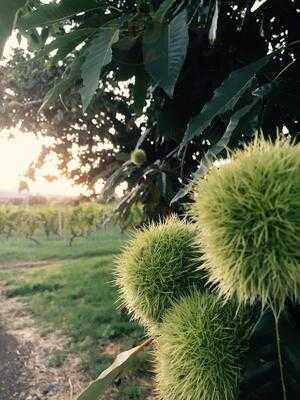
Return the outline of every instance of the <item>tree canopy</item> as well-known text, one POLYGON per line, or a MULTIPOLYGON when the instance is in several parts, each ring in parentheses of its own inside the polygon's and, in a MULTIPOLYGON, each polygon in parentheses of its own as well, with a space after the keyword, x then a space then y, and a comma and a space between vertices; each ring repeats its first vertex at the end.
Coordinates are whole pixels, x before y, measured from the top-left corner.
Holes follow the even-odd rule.
POLYGON ((106 181, 104 192, 108 198, 120 182, 127 181, 128 188, 118 210, 125 217, 130 206, 138 202, 145 204, 145 213, 151 217, 180 209, 180 204, 185 201, 194 176, 205 172, 209 161, 224 154, 224 148, 235 149, 251 141, 258 128, 267 136, 273 138, 285 127, 297 142, 299 135, 299 66, 300 42, 299 33, 300 11, 295 1, 279 0, 261 2, 245 0, 241 1, 184 1, 172 0, 134 1, 62 0, 43 5, 38 1, 30 1, 18 12, 15 27, 28 39, 30 54, 19 52, 5 65, 1 67, 1 128, 20 124, 23 130, 40 132, 53 138, 52 148, 45 148, 44 154, 51 150, 59 155, 61 169, 77 182, 82 182, 92 188, 100 178, 106 181), (143 149, 145 156, 142 163, 133 163, 130 154, 136 149, 143 149), (69 168, 76 150, 77 167, 69 168))

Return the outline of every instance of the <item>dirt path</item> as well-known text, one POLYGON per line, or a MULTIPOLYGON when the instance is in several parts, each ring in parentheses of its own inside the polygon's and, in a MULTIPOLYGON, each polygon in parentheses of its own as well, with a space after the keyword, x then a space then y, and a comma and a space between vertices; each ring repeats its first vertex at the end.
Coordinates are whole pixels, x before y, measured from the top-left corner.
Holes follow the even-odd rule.
MULTIPOLYGON (((90 381, 83 373, 81 367, 81 360, 68 350, 71 346, 71 340, 58 331, 44 334, 42 333, 26 308, 26 304, 16 298, 6 297, 7 287, 5 283, 0 281, 0 400, 75 400, 77 396, 90 381), (57 354, 64 354, 64 361, 58 366, 52 362, 57 354)), ((54 264, 48 264, 44 262, 34 262, 30 263, 22 263, 0 266, 0 270, 9 270, 40 268, 48 268, 54 264)), ((152 388, 153 384, 151 380, 137 377, 137 385, 148 389, 145 400, 153 400, 152 388)), ((114 357, 120 352, 118 345, 112 343, 106 348, 96 349, 101 353, 114 357)), ((118 386, 111 385, 103 397, 107 400, 118 398, 118 386)))
POLYGON ((61 366, 51 366, 50 360, 56 353, 67 350, 70 344, 69 339, 58 333, 52 333, 42 336, 23 304, 17 300, 5 297, 5 286, 0 284, 0 400, 73 400, 86 384, 86 380, 80 370, 80 361, 73 355, 69 355, 61 366))
POLYGON ((3 327, 0 326, 0 400, 16 399, 25 400, 29 392, 29 383, 31 379, 31 374, 27 368, 27 364, 30 357, 31 349, 30 344, 20 344, 13 335, 8 334, 3 327))

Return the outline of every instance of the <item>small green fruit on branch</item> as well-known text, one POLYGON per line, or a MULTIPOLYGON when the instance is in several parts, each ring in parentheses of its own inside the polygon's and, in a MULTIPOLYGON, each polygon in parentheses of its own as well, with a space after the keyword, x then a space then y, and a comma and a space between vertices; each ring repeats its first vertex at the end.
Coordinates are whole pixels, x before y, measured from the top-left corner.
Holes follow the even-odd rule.
POLYGON ((145 151, 141 149, 136 149, 138 150, 134 150, 131 154, 131 160, 135 165, 140 166, 144 164, 147 160, 147 157, 145 151))

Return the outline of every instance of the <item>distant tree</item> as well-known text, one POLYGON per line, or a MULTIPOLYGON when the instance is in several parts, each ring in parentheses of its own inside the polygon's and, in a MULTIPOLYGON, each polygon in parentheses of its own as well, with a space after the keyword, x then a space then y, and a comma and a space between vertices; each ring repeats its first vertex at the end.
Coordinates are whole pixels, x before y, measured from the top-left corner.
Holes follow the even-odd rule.
POLYGON ((29 187, 27 182, 23 180, 22 179, 19 183, 19 185, 18 192, 21 193, 25 192, 29 193, 29 187))
POLYGON ((58 154, 61 169, 76 182, 85 183, 92 189, 100 178, 106 181, 105 194, 109 197, 120 182, 127 181, 128 188, 119 206, 118 213, 125 218, 131 205, 143 203, 145 214, 153 218, 173 210, 180 211, 180 204, 191 188, 190 181, 194 174, 205 173, 207 161, 224 155, 224 147, 237 148, 252 140, 255 131, 260 128, 265 135, 273 139, 285 126, 297 142, 299 138, 299 64, 300 40, 299 29, 300 15, 295 0, 269 0, 259 3, 254 0, 230 1, 179 1, 175 0, 155 1, 79 1, 63 0, 40 6, 38 0, 21 10, 17 23, 20 33, 29 38, 29 48, 37 55, 34 60, 19 52, 1 70, 1 128, 21 123, 22 129, 41 133, 54 138, 54 143, 44 149, 39 162, 52 149, 58 154), (137 164, 131 161, 130 154, 137 147, 145 152, 145 161, 137 164), (75 153, 77 164, 72 161, 75 153))

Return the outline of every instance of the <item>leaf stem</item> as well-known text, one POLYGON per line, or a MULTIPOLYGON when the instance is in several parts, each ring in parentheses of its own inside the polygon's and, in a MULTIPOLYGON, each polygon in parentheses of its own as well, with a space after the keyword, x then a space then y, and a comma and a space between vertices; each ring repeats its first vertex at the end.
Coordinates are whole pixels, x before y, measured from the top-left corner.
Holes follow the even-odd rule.
POLYGON ((282 388, 283 400, 287 400, 287 395, 285 381, 283 370, 283 362, 282 357, 281 344, 279 328, 279 320, 281 313, 281 311, 276 312, 274 308, 272 308, 273 313, 275 322, 275 326, 276 342, 277 346, 278 360, 280 372, 281 384, 282 388))
POLYGON ((273 81, 275 81, 288 69, 294 64, 296 60, 295 59, 293 60, 280 71, 274 79, 273 81))

